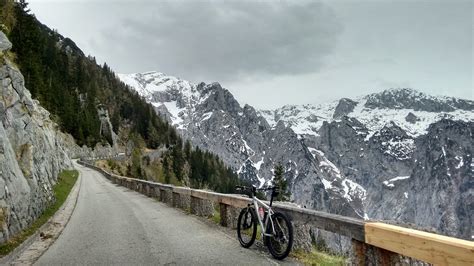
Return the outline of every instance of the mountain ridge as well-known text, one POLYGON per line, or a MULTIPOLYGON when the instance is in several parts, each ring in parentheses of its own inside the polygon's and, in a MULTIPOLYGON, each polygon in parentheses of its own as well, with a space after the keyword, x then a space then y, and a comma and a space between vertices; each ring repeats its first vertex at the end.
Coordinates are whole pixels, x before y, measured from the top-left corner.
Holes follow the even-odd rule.
MULTIPOLYGON (((168 119, 184 137, 196 145, 220 155, 226 163, 244 179, 261 186, 271 181, 273 165, 280 161, 285 167, 285 177, 289 182, 293 201, 305 207, 366 219, 385 219, 409 222, 436 229, 440 232, 446 232, 446 228, 432 221, 437 219, 431 215, 428 220, 415 221, 397 213, 407 213, 409 208, 402 204, 391 212, 389 199, 381 201, 380 197, 388 188, 403 199, 408 191, 401 191, 405 187, 396 185, 407 181, 401 177, 411 176, 410 180, 417 180, 412 174, 422 175, 415 171, 414 155, 423 149, 428 149, 423 145, 417 147, 418 139, 430 134, 430 126, 436 124, 446 125, 441 121, 459 119, 462 127, 470 129, 474 121, 474 103, 469 100, 430 96, 411 89, 388 90, 354 99, 345 98, 323 105, 289 105, 273 110, 258 110, 247 104, 242 106, 230 92, 217 83, 197 85, 190 83, 190 91, 195 91, 194 98, 180 94, 179 79, 166 78, 170 83, 148 98, 157 112, 168 119), (453 108, 453 102, 462 108, 453 108), (393 99, 398 99, 400 103, 394 103, 393 99)), ((453 212, 454 217, 462 216, 461 221, 467 217, 461 213, 453 212)), ((457 183, 453 187, 463 186, 457 183)))

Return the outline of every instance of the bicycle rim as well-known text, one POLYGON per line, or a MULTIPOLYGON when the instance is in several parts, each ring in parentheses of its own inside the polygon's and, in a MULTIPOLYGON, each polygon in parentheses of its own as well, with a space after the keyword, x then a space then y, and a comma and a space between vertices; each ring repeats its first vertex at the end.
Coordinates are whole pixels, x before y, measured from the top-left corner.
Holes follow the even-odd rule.
POLYGON ((255 235, 256 233, 253 214, 251 209, 249 207, 242 215, 239 220, 238 223, 238 233, 239 241, 241 242, 242 246, 246 247, 251 245, 255 239, 255 235))
POLYGON ((269 228, 273 235, 267 238, 267 244, 273 256, 279 259, 287 256, 292 245, 290 237, 291 232, 290 225, 282 216, 276 215, 272 217, 274 232, 273 232, 272 228, 269 228))

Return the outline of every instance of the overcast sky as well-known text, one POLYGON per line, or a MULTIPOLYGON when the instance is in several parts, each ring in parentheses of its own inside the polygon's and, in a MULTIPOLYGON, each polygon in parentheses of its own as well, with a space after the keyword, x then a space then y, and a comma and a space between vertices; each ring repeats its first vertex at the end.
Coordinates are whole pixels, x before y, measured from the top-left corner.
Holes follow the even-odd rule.
POLYGON ((435 95, 445 95, 473 99, 473 5, 471 1, 377 1, 373 0, 357 1, 200 1, 37 0, 30 0, 30 8, 40 21, 72 40, 87 54, 94 55, 99 63, 106 62, 118 73, 129 73, 155 70, 195 82, 219 82, 233 93, 239 101, 260 108, 270 108, 288 104, 318 103, 345 97, 353 97, 390 88, 410 87, 435 95))

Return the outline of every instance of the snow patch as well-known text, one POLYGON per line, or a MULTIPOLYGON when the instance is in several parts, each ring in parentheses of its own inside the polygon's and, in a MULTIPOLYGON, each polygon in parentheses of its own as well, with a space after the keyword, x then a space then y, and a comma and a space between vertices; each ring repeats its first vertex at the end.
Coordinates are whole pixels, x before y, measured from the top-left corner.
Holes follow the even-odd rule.
POLYGON ((241 152, 245 152, 248 151, 246 152, 250 155, 248 156, 253 156, 255 153, 253 149, 247 144, 246 140, 242 138, 243 139, 241 139, 244 145, 241 149, 241 152))
POLYGON ((386 142, 382 142, 382 147, 383 145, 385 149, 384 153, 392 156, 398 159, 399 160, 406 160, 410 159, 415 148, 415 144, 414 140, 410 138, 411 139, 404 139, 398 140, 390 139, 390 140, 386 142))
POLYGON ((324 157, 325 154, 323 154, 325 153, 317 149, 311 147, 307 147, 311 154, 312 154, 313 158, 316 158, 316 154, 320 155, 320 156, 324 157))
POLYGON ((183 120, 180 116, 185 109, 186 108, 181 108, 177 107, 177 102, 173 101, 175 102, 164 102, 163 104, 171 115, 172 125, 181 125, 183 121, 183 120))
POLYGON ((332 182, 327 180, 323 178, 321 178, 321 180, 324 186, 325 190, 329 190, 333 188, 331 184, 332 182))
MULTIPOLYGON (((447 116, 456 118, 458 120, 474 122, 474 112, 467 110, 462 110, 458 109, 451 112, 434 112, 420 111, 412 109, 373 108, 366 108, 365 105, 369 96, 359 97, 353 100, 358 102, 353 111, 346 116, 355 118, 363 124, 368 129, 368 133, 365 130, 355 129, 359 135, 365 135, 365 141, 368 141, 375 133, 379 131, 385 126, 387 122, 393 121, 412 137, 416 137, 426 134, 430 124, 437 122, 447 116), (413 123, 407 121, 406 118, 409 113, 414 114, 418 120, 413 123)), ((318 132, 324 121, 330 122, 339 120, 333 118, 334 111, 339 101, 315 105, 286 105, 278 109, 271 111, 260 111, 263 117, 265 117, 269 123, 274 124, 281 120, 286 126, 290 126, 296 133, 302 135, 306 134, 318 136, 318 132), (276 116, 279 120, 274 120, 276 116)))
POLYGON ((460 169, 464 164, 463 157, 459 156, 455 156, 455 159, 459 161, 458 165, 455 166, 456 169, 460 169))
POLYGON ((332 169, 337 175, 340 175, 340 170, 330 161, 325 158, 323 159, 325 160, 320 161, 320 162, 319 166, 325 168, 323 167, 328 167, 332 169))
POLYGON ((395 187, 395 186, 394 182, 402 180, 408 179, 411 177, 409 176, 399 176, 385 181, 383 181, 383 185, 387 186, 387 187, 391 188, 395 187))
POLYGON ((257 170, 258 171, 260 170, 261 166, 264 162, 264 157, 262 157, 261 160, 254 164, 254 166, 257 170))
POLYGON ((210 119, 210 118, 213 114, 213 112, 206 112, 208 113, 204 113, 202 116, 201 122, 203 122, 209 119, 210 119))
POLYGON ((345 198, 349 201, 353 201, 355 199, 353 198, 358 198, 362 200, 363 201, 365 201, 367 192, 366 191, 362 186, 355 182, 347 178, 342 181, 342 184, 344 193, 343 197, 345 198))

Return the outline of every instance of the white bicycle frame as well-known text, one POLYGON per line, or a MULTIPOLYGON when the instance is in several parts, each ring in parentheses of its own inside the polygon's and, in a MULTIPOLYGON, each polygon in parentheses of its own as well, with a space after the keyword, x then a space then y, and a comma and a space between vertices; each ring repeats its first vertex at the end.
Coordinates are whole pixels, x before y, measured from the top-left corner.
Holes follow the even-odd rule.
POLYGON ((266 204, 255 196, 252 196, 252 202, 256 211, 256 214, 260 225, 262 230, 261 231, 262 239, 264 235, 265 236, 272 236, 275 232, 274 223, 273 225, 273 220, 269 218, 274 214, 274 213, 271 207, 266 204), (259 208, 259 204, 263 206, 268 212, 265 221, 262 221, 262 217, 260 217, 259 208), (268 223, 269 219, 270 220, 272 227, 272 234, 265 233, 268 223))

